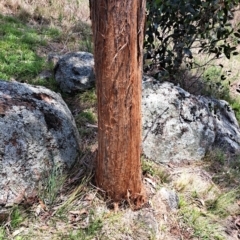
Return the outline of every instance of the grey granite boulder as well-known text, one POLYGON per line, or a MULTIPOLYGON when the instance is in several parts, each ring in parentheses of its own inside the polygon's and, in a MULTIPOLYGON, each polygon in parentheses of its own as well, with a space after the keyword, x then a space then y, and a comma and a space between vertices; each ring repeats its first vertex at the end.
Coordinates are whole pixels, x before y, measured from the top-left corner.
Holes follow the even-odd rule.
POLYGON ((9 205, 20 202, 24 199, 31 198, 35 194, 38 183, 42 181, 42 178, 54 168, 62 169, 62 170, 70 168, 74 163, 78 154, 79 148, 79 137, 75 122, 69 109, 62 99, 61 96, 43 87, 36 87, 26 84, 15 82, 10 82, 0 81, 0 206, 9 205))
POLYGON ((94 59, 92 54, 91 53, 83 52, 72 52, 74 53, 69 53, 64 55, 60 57, 55 67, 55 78, 56 80, 59 84, 62 91, 70 93, 76 91, 82 91, 90 88, 94 86, 95 81, 94 68, 94 59))
POLYGON ((238 123, 232 110, 226 101, 200 96, 194 96, 179 87, 167 82, 159 83, 155 80, 145 76, 143 83, 142 111, 143 113, 143 151, 146 156, 157 162, 179 162, 185 160, 190 161, 199 160, 203 158, 208 150, 210 150, 215 146, 223 149, 232 153, 240 151, 240 133, 238 123))

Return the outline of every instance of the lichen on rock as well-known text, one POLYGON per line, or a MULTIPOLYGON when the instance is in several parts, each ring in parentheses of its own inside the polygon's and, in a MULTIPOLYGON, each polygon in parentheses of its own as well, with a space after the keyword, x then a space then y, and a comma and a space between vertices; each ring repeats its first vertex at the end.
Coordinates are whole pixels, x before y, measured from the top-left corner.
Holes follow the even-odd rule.
POLYGON ((78 154, 79 148, 79 137, 73 116, 65 103, 59 94, 53 92, 43 87, 35 87, 31 85, 14 82, 10 82, 0 81, 0 205, 9 205, 20 202, 24 199, 36 193, 36 188, 45 171, 57 166, 66 169, 70 168, 74 163, 78 154))

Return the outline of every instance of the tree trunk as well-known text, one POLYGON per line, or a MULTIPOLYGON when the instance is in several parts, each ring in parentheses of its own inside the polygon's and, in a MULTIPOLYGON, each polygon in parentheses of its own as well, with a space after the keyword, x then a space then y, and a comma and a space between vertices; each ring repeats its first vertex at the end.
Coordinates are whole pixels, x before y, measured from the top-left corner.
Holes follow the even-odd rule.
POLYGON ((94 43, 95 72, 96 76, 98 103, 98 150, 96 176, 96 182, 99 187, 106 191, 108 195, 113 201, 118 202, 126 200, 138 207, 142 204, 145 200, 141 175, 141 164, 140 160, 141 148, 141 94, 142 72, 142 55, 144 30, 145 10, 145 0, 90 0, 91 15, 94 43))

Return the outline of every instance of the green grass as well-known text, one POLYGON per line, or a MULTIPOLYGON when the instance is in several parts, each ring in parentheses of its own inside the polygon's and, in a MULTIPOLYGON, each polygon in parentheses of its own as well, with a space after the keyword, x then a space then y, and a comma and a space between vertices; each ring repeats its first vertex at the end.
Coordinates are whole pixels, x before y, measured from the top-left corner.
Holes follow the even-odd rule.
POLYGON ((212 181, 216 184, 217 184, 223 188, 234 189, 236 184, 239 184, 240 178, 239 180, 240 168, 240 156, 239 154, 231 155, 225 154, 222 149, 216 148, 211 151, 207 153, 204 159, 204 160, 207 164, 206 166, 206 170, 210 172, 212 175, 212 181))
POLYGON ((170 174, 165 170, 152 161, 145 159, 142 155, 141 160, 141 164, 143 175, 149 174, 150 175, 154 177, 157 177, 161 182, 162 183, 169 183, 171 179, 170 178, 170 174))
POLYGON ((48 40, 57 36, 60 34, 58 30, 53 28, 43 28, 35 29, 23 23, 19 20, 17 18, 5 16, 0 15, 0 26, 1 24, 0 33, 0 79, 9 80, 13 78, 19 81, 29 80, 35 78, 43 69, 47 67, 44 58, 39 56, 36 52, 39 47, 46 45, 48 40))
POLYGON ((205 161, 217 162, 218 163, 221 165, 225 165, 224 164, 226 161, 226 156, 223 151, 224 150, 218 149, 220 148, 216 148, 212 150, 207 153, 205 157, 205 161))
POLYGON ((213 239, 217 239, 222 240, 226 239, 221 235, 220 228, 221 230, 220 226, 214 218, 214 217, 205 211, 192 204, 190 199, 187 200, 185 196, 181 195, 180 196, 179 206, 180 208, 179 213, 178 213, 181 220, 185 224, 189 227, 193 229, 193 236, 198 238, 202 240, 207 239, 205 240, 213 239))
POLYGON ((52 77, 48 79, 39 79, 41 78, 31 79, 27 80, 26 82, 33 85, 43 86, 55 92, 61 92, 59 85, 53 77, 52 77))
POLYGON ((96 237, 101 230, 103 226, 103 223, 101 219, 100 218, 96 218, 93 213, 91 213, 89 219, 89 224, 86 228, 78 230, 74 232, 72 232, 67 236, 62 236, 63 238, 61 239, 79 240, 85 240, 98 239, 96 237))
POLYGON ((215 81, 215 82, 219 81, 221 76, 222 70, 223 69, 219 66, 209 66, 205 71, 203 75, 203 78, 206 80, 211 80, 212 82, 215 81))
POLYGON ((208 201, 206 201, 206 206, 208 211, 213 214, 223 218, 228 216, 230 213, 228 208, 235 202, 239 193, 239 191, 237 190, 234 190, 221 194, 215 198, 208 201))
POLYGON ((24 218, 23 213, 18 206, 14 206, 12 209, 12 211, 10 215, 10 224, 13 229, 17 228, 18 226, 19 228, 20 223, 23 222, 24 218))
POLYGON ((90 110, 86 110, 78 114, 78 116, 76 118, 76 122, 80 124, 88 123, 92 124, 96 123, 96 117, 94 113, 90 110))
POLYGON ((96 129, 95 128, 87 127, 87 124, 96 124, 97 120, 96 114, 95 114, 93 109, 89 108, 91 109, 87 109, 79 113, 75 118, 76 124, 77 124, 79 133, 82 138, 84 138, 84 137, 88 139, 94 138, 95 135, 94 134, 96 129))
POLYGON ((54 204, 59 200, 57 198, 59 193, 62 188, 66 178, 61 167, 57 166, 53 166, 51 170, 52 171, 50 171, 46 169, 45 174, 46 175, 42 177, 43 179, 42 186, 40 186, 39 193, 39 195, 40 199, 44 201, 44 203, 51 207, 54 204))
POLYGON ((5 238, 6 236, 5 229, 4 228, 0 226, 0 240, 3 240, 7 238, 5 238))
POLYGON ((73 27, 73 31, 75 32, 79 32, 81 33, 79 41, 79 49, 80 51, 84 51, 93 53, 93 47, 92 34, 92 30, 90 25, 84 22, 80 21, 73 27))
POLYGON ((230 97, 226 97, 225 100, 228 101, 232 109, 234 110, 236 118, 240 124, 240 99, 238 98, 232 98, 229 96, 230 97))
POLYGON ((97 101, 96 89, 93 88, 93 89, 88 90, 78 95, 78 98, 82 106, 87 107, 94 105, 96 105, 97 101))

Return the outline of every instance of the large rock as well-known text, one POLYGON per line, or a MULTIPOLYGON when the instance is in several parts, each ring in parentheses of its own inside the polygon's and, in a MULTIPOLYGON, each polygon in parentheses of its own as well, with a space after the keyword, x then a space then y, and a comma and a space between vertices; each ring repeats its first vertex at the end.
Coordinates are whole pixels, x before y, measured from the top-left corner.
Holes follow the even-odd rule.
POLYGON ((52 169, 56 168, 64 170, 72 166, 78 154, 79 146, 79 135, 73 117, 67 106, 59 95, 43 87, 35 87, 27 84, 23 84, 16 82, 10 82, 0 81, 0 205, 7 205, 19 202, 35 194, 37 185, 47 173, 51 173, 52 169))
POLYGON ((167 82, 161 83, 157 83, 153 78, 145 77, 143 83, 143 96, 142 101, 143 123, 143 151, 146 156, 157 162, 177 162, 185 160, 199 160, 203 158, 208 150, 210 150, 215 146, 230 152, 235 152, 240 150, 240 135, 238 123, 232 110, 226 101, 200 96, 194 96, 179 87, 167 82))
POLYGON ((55 70, 55 78, 56 80, 59 84, 62 91, 67 92, 82 91, 90 88, 94 86, 95 79, 94 70, 94 59, 92 54, 91 53, 83 52, 72 52, 74 53, 69 53, 64 55, 60 57, 56 65, 55 70))

